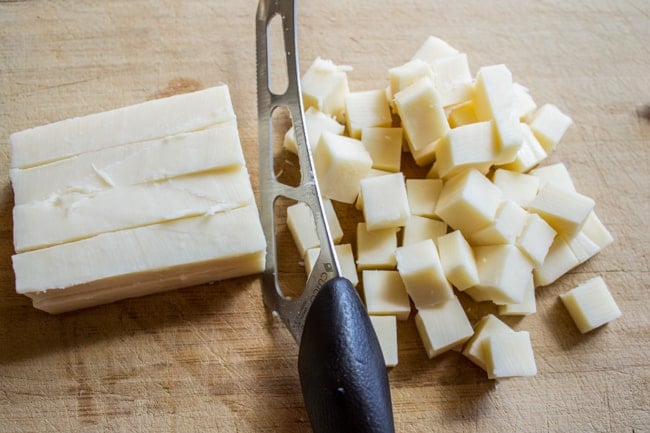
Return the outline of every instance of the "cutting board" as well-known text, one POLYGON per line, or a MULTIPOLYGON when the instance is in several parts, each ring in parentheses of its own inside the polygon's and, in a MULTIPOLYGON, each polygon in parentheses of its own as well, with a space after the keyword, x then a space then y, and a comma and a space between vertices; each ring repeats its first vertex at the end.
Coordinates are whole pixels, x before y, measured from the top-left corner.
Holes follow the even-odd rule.
MULTIPOLYGON (((259 275, 116 303, 54 317, 32 308, 29 299, 15 294, 11 265, 13 196, 8 178, 9 133, 42 124, 226 82, 230 87, 243 145, 254 188, 258 192, 254 22, 256 2, 114 0, 110 1, 0 1, 0 386, 0 430, 8 432, 90 431, 233 432, 310 432, 296 373, 297 348, 289 334, 262 306, 259 275)), ((547 163, 565 162, 580 192, 596 199, 596 211, 616 239, 615 243, 556 283, 537 291, 538 313, 527 317, 505 319, 513 328, 530 331, 538 369, 536 377, 494 381, 456 351, 428 360, 412 320, 398 324, 399 365, 389 371, 397 432, 650 432, 650 370, 649 259, 650 124, 641 107, 650 102, 650 5, 644 0, 593 0, 526 2, 510 0, 449 2, 376 0, 355 2, 336 0, 299 2, 300 63, 304 71, 316 55, 355 67, 349 75, 352 91, 385 87, 388 68, 407 62, 428 35, 438 35, 468 55, 473 73, 482 65, 505 63, 539 103, 555 103, 576 122, 547 163), (557 296, 597 274, 605 278, 624 316, 585 336, 578 332, 557 296)), ((494 308, 462 299, 473 322, 494 308)), ((344 226, 353 227, 359 213, 341 210, 344 226)))

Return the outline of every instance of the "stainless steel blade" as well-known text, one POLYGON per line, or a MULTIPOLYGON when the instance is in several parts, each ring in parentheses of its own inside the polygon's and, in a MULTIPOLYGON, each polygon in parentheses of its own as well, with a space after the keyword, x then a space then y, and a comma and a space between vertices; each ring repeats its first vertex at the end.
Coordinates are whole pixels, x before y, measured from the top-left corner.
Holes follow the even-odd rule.
POLYGON ((294 0, 260 0, 257 13, 256 26, 258 119, 259 125, 259 169, 260 211, 263 228, 267 241, 267 252, 266 267, 263 278, 263 296, 265 304, 282 319, 296 340, 300 342, 305 319, 313 300, 325 282, 342 275, 324 213, 311 152, 305 131, 299 76, 296 23, 296 5, 294 0), (321 247, 319 257, 307 281, 305 289, 299 297, 290 299, 284 295, 278 280, 277 242, 275 232, 275 202, 278 197, 284 197, 305 203, 312 211, 321 247), (289 110, 295 132, 300 168, 301 180, 298 186, 289 186, 278 181, 274 172, 272 117, 274 110, 283 107, 289 110), (275 16, 281 17, 288 79, 288 85, 285 93, 277 94, 271 91, 270 64, 269 24, 275 16))

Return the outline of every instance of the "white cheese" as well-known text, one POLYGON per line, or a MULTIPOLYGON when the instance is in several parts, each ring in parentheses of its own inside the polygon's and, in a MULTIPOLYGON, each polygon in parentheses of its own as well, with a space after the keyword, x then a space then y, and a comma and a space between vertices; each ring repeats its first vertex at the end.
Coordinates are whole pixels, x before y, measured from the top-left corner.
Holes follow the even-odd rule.
POLYGON ((424 217, 432 218, 436 217, 435 209, 443 184, 442 179, 406 179, 406 189, 409 206, 412 215, 416 215, 424 217))
MULTIPOLYGON (((358 285, 359 281, 355 263, 351 244, 339 244, 335 246, 335 253, 338 259, 341 268, 342 276, 348 279, 355 288, 358 285)), ((305 255, 305 268, 307 276, 311 273, 320 253, 320 247, 317 247, 308 249, 305 255)))
POLYGON ((484 343, 490 336, 502 333, 511 333, 515 332, 510 327, 495 316, 491 314, 487 314, 480 319, 474 326, 474 334, 467 342, 464 347, 462 353, 465 356, 478 366, 485 370, 487 369, 487 358, 484 343))
POLYGON ((540 267, 543 263, 556 235, 556 231, 543 219, 538 214, 527 214, 525 225, 515 242, 515 243, 526 255, 536 267, 540 267))
POLYGON ((420 308, 415 317, 416 327, 427 352, 428 357, 432 358, 465 342, 472 336, 474 332, 470 323, 462 306, 457 298, 454 295, 451 299, 426 308, 420 308))
POLYGON ((443 106, 447 107, 465 102, 472 99, 474 90, 473 84, 466 53, 460 53, 453 55, 444 57, 433 60, 431 64, 435 75, 435 83, 436 87, 440 93, 443 106))
POLYGON ((316 227, 314 219, 313 213, 309 206, 303 202, 298 202, 286 208, 287 213, 286 222, 300 256, 304 257, 308 249, 314 248, 320 246, 320 241, 316 231, 316 227))
POLYGON ((422 60, 415 59, 403 65, 389 69, 388 71, 389 79, 389 84, 388 91, 391 101, 394 95, 413 84, 420 79, 427 76, 432 82, 435 82, 435 78, 432 70, 428 63, 422 60))
POLYGON ((595 203, 593 199, 578 193, 559 187, 556 183, 550 182, 544 185, 540 190, 538 194, 528 207, 528 211, 536 213, 546 220, 559 234, 572 235, 579 231, 582 226, 593 209, 595 203))
POLYGON ((520 206, 526 208, 530 202, 534 199, 538 192, 540 183, 540 179, 535 176, 499 168, 493 173, 492 182, 502 190, 504 200, 512 200, 520 206))
POLYGON ((443 40, 434 36, 429 36, 417 51, 413 57, 413 59, 418 59, 430 63, 437 59, 438 59, 458 54, 458 50, 453 47, 443 40))
POLYGON ((560 162, 560 163, 542 166, 531 170, 529 174, 538 178, 540 188, 549 183, 554 183, 561 188, 571 192, 577 192, 577 191, 572 178, 565 164, 560 162))
POLYGON ((424 240, 431 239, 436 245, 439 237, 447 233, 448 226, 445 222, 438 220, 411 214, 403 230, 402 239, 402 246, 405 246, 417 243, 424 240))
POLYGON ((595 277, 584 282, 563 295, 559 295, 562 301, 581 333, 586 333, 611 321, 621 316, 622 314, 602 277, 595 277))
POLYGON ((15 133, 10 136, 12 151, 11 168, 24 168, 39 165, 83 153, 121 145, 171 136, 180 133, 194 131, 236 119, 227 86, 223 85, 195 92, 177 95, 86 116, 64 120, 15 133))
MULTIPOLYGON (((309 107, 304 114, 304 126, 307 133, 307 142, 313 152, 324 130, 338 135, 342 135, 346 127, 339 123, 329 115, 319 111, 313 107, 309 107)), ((292 125, 286 133, 284 138, 283 145, 289 151, 296 154, 298 153, 295 135, 295 131, 292 125)))
POLYGON ((322 199, 322 202, 325 216, 332 239, 335 244, 340 243, 344 235, 339 219, 333 205, 332 201, 329 199, 322 199))
POLYGON ((553 151, 573 122, 571 118, 559 110, 559 108, 551 104, 545 104, 533 114, 529 123, 531 129, 547 153, 553 151))
POLYGON ((393 315, 399 320, 407 320, 411 310, 409 297, 407 293, 403 282, 398 272, 390 270, 363 270, 362 275, 364 298, 369 315, 393 315))
POLYGON ((523 123, 520 123, 520 127, 522 135, 522 142, 513 160, 507 163, 501 165, 502 168, 518 172, 527 172, 548 157, 547 153, 534 135, 527 124, 523 123))
POLYGON ((396 265, 395 251, 397 247, 397 228, 390 228, 368 231, 366 223, 358 223, 357 228, 357 270, 372 269, 394 269, 396 265))
POLYGON ((397 228, 405 225, 408 219, 410 212, 403 173, 392 173, 383 176, 369 177, 360 180, 361 193, 363 197, 363 213, 366 224, 369 231, 389 228, 397 228))
POLYGON ((474 106, 473 100, 471 100, 458 105, 451 108, 448 117, 449 124, 451 128, 456 128, 465 125, 478 122, 474 106))
POLYGON ((462 291, 479 284, 479 277, 476 262, 472 248, 465 239, 460 231, 456 230, 448 234, 438 237, 438 243, 439 253, 442 267, 447 278, 453 286, 462 291))
POLYGON ((349 136, 360 139, 363 128, 374 127, 391 127, 392 119, 388 102, 385 91, 381 89, 357 92, 350 92, 345 96, 346 108, 346 123, 349 136))
POLYGON ((334 116, 337 120, 342 121, 345 116, 345 97, 349 90, 347 72, 352 69, 348 66, 335 65, 331 60, 325 60, 317 57, 312 64, 301 78, 301 85, 302 97, 305 109, 312 107, 327 114, 334 116))
POLYGON ((372 316, 371 314, 370 319, 371 323, 379 341, 380 346, 386 367, 395 367, 398 363, 398 354, 397 331, 396 319, 395 316, 372 316))
POLYGON ((484 121, 461 126, 451 129, 439 142, 436 149, 438 175, 443 178, 447 178, 469 168, 475 168, 485 174, 498 157, 497 138, 492 121, 484 121))
POLYGON ((536 309, 535 291, 534 280, 532 272, 525 288, 525 295, 523 300, 521 303, 513 304, 504 304, 498 306, 498 314, 508 316, 523 316, 535 313, 536 309))
POLYGON ((402 149, 403 145, 403 132, 402 128, 371 127, 362 129, 361 140, 372 159, 373 163, 372 168, 392 172, 397 172, 400 170, 402 149))
POLYGON ((526 331, 500 333, 492 335, 483 343, 486 347, 486 353, 488 378, 493 379, 520 376, 535 376, 537 372, 532 346, 530 339, 530 334, 526 331))
POLYGON ((513 244, 520 234, 527 221, 527 217, 528 213, 516 203, 510 200, 503 200, 498 209, 493 222, 487 226, 469 235, 468 240, 473 246, 484 245, 513 244))
POLYGON ((579 261, 571 249, 562 236, 556 236, 547 253, 542 265, 535 266, 533 273, 536 287, 549 285, 554 282, 563 275, 574 267, 578 265, 579 261))

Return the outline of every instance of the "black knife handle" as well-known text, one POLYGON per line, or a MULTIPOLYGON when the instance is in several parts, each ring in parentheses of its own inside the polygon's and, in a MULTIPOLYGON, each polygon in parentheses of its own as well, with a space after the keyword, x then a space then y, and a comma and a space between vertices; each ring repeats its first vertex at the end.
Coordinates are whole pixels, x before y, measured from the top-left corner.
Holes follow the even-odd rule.
POLYGON ((348 279, 336 278, 325 283, 314 300, 306 319, 299 349, 298 366, 303 396, 314 433, 394 433, 394 425, 390 389, 384 360, 378 340, 369 318, 359 296, 348 279))

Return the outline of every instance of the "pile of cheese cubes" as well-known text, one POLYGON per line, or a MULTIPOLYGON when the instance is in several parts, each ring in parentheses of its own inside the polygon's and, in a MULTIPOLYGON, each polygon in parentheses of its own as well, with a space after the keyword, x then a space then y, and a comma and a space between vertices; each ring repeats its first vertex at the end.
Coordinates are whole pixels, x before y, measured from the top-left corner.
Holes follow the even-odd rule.
MULTIPOLYGON (((350 244, 336 246, 344 274, 356 285, 361 274, 365 303, 383 347, 387 366, 397 365, 396 320, 406 320, 411 314, 411 301, 416 309, 415 322, 429 358, 463 345, 462 353, 486 371, 490 379, 537 374, 529 332, 515 331, 493 315, 487 315, 472 326, 454 290, 465 293, 478 302, 490 301, 498 305, 498 315, 527 315, 535 312, 535 288, 553 283, 566 272, 593 256, 614 240, 594 212, 594 200, 577 192, 564 164, 538 166, 553 151, 573 121, 550 103, 538 108, 525 88, 514 82, 505 64, 481 67, 473 79, 466 56, 437 37, 429 37, 408 63, 389 70, 387 88, 350 93, 346 74, 351 68, 318 58, 303 75, 302 88, 308 139, 335 244, 343 237, 330 199, 358 207, 365 220, 357 225, 355 253, 350 244), (403 158, 411 158, 419 167, 430 167, 425 179, 406 179, 400 170, 403 158)), ((578 289, 562 298, 583 333, 621 315, 602 279, 586 284, 598 289, 578 289)), ((300 202, 288 209, 288 224, 309 273, 319 247, 310 210, 300 202)), ((292 152, 297 148, 292 129, 285 135, 285 147, 292 152)))

